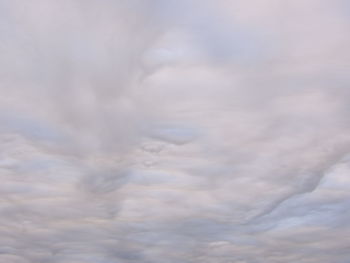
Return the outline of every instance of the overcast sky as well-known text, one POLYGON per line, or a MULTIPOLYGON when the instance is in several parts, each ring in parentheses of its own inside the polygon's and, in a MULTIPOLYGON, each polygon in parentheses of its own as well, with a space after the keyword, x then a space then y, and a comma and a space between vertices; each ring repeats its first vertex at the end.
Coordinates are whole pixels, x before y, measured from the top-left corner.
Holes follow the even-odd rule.
POLYGON ((16 0, 0 0, 0 263, 349 263, 350 257, 350 4, 346 0, 16 0))

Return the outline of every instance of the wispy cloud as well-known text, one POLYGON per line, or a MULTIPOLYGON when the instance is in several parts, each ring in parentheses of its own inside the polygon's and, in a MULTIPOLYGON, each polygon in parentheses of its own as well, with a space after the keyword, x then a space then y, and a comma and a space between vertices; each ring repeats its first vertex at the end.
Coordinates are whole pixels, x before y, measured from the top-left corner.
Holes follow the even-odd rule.
POLYGON ((0 0, 0 87, 2 95, 0 99, 0 166, 2 182, 0 186, 0 262, 19 263, 44 262, 61 263, 106 263, 117 262, 172 263, 176 262, 227 263, 291 262, 346 263, 349 257, 349 201, 350 194, 349 163, 350 141, 348 75, 349 15, 344 1, 296 0, 179 1, 39 0, 29 2, 17 0, 0 0))

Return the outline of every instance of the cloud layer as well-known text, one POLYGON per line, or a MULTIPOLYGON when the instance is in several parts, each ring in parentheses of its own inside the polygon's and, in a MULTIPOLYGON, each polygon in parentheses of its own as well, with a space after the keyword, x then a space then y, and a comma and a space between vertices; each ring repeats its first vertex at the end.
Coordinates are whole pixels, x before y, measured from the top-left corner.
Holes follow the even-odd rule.
POLYGON ((0 262, 13 263, 179 263, 286 263, 347 263, 350 256, 350 198, 350 185, 349 58, 349 5, 343 0, 285 0, 216 1, 154 0, 36 0, 29 2, 18 0, 0 0, 0 48, 1 56, 0 91, 0 167, 1 173, 0 196, 0 262))

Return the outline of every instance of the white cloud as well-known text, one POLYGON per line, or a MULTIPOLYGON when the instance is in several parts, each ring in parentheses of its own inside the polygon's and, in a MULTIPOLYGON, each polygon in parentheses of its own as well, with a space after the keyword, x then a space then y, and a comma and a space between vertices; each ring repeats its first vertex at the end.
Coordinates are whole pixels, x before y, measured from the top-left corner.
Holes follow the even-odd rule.
POLYGON ((208 1, 118 1, 76 0, 72 1, 40 0, 30 2, 0 0, 1 62, 0 166, 2 181, 0 188, 0 262, 19 263, 44 262, 63 263, 159 262, 163 263, 184 262, 219 263, 235 262, 256 263, 262 262, 345 263, 349 257, 349 158, 350 151, 347 62, 349 57, 347 29, 349 24, 343 1, 208 1))

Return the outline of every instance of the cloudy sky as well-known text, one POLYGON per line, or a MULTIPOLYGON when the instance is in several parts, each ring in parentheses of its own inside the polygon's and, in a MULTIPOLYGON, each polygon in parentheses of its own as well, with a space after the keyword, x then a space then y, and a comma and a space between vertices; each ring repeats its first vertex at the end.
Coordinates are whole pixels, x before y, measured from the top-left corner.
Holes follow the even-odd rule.
POLYGON ((350 3, 346 0, 16 0, 0 0, 0 263, 348 263, 350 258, 350 26, 350 3))

